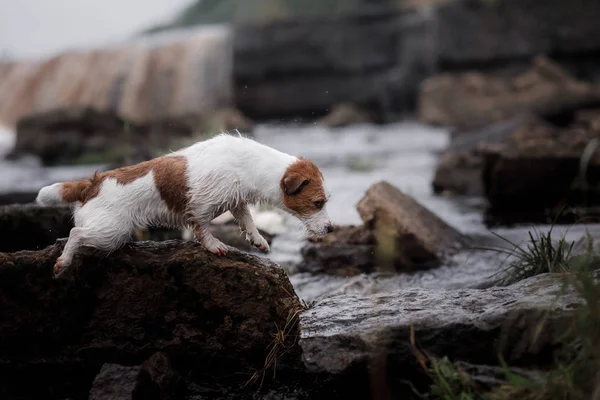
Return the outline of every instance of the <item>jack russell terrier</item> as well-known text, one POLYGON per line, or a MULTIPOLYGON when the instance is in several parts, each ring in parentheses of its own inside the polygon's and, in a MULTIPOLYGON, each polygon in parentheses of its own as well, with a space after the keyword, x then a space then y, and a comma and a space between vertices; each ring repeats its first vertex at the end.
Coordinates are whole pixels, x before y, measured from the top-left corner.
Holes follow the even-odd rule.
POLYGON ((315 164, 308 160, 283 153, 246 137, 223 134, 169 154, 138 164, 96 174, 92 178, 54 184, 41 189, 35 202, 44 206, 67 204, 73 205, 75 226, 71 231, 63 252, 54 265, 54 277, 60 276, 69 266, 78 247, 87 246, 109 253, 117 249, 129 241, 136 230, 150 227, 193 228, 195 237, 205 249, 220 256, 227 254, 227 246, 210 233, 209 225, 212 220, 229 210, 249 242, 262 251, 269 252, 269 244, 258 232, 248 208, 248 204, 265 203, 277 207, 297 217, 312 237, 323 237, 333 230, 326 208, 328 196, 323 175, 315 164))

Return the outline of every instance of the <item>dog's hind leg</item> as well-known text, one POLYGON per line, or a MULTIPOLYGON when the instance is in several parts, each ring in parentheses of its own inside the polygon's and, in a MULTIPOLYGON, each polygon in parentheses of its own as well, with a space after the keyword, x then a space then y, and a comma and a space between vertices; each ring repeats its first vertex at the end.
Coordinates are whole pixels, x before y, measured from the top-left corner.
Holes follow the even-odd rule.
POLYGON ((101 251, 109 253, 117 249, 127 241, 130 232, 124 229, 122 224, 114 223, 116 224, 106 224, 99 229, 95 228, 76 227, 71 229, 68 240, 61 255, 55 263, 53 272, 56 278, 60 277, 68 268, 71 264, 74 256, 80 246, 89 246, 97 249, 101 251))
POLYGON ((230 211, 237 222, 242 232, 246 233, 246 239, 255 247, 264 252, 268 252, 270 248, 268 242, 260 234, 257 229, 254 222, 247 204, 241 204, 234 208, 230 209, 230 211))

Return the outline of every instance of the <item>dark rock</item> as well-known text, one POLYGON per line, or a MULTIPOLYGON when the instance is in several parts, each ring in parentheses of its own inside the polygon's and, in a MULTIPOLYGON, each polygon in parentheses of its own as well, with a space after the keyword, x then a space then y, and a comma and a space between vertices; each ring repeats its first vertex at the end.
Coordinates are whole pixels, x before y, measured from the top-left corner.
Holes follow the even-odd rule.
POLYGON ((368 110, 376 111, 393 108, 399 92, 405 97, 415 97, 417 84, 434 68, 426 55, 431 49, 429 24, 433 23, 432 15, 415 11, 402 13, 397 11, 375 11, 329 18, 279 21, 267 24, 237 25, 234 29, 234 78, 236 106, 250 115, 259 117, 290 116, 303 115, 312 117, 323 115, 336 104, 350 102, 368 110))
POLYGON ((485 124, 491 122, 503 120, 524 113, 531 112, 543 115, 551 113, 556 114, 585 105, 600 103, 600 88, 596 88, 571 76, 567 72, 543 57, 539 57, 534 60, 533 68, 516 77, 503 77, 475 72, 460 74, 444 74, 430 78, 422 83, 419 101, 419 119, 426 123, 457 126, 462 127, 485 124))
POLYGON ((153 355, 141 365, 141 372, 138 379, 138 385, 136 389, 136 396, 141 399, 156 400, 163 400, 170 399, 182 394, 186 388, 184 380, 172 364, 168 356, 165 353, 159 352, 153 355))
POLYGON ((478 150, 482 155, 484 162, 482 175, 485 193, 493 213, 500 214, 531 214, 532 217, 546 214, 551 218, 559 213, 565 205, 572 207, 591 207, 600 205, 600 193, 597 188, 600 181, 600 160, 594 144, 600 136, 600 111, 575 112, 570 122, 561 121, 560 125, 537 118, 530 119, 511 132, 510 137, 502 142, 481 142, 478 150))
POLYGON ((387 182, 381 182, 371 186, 357 205, 357 209, 366 227, 373 231, 376 244, 376 256, 380 267, 402 270, 421 269, 439 265, 445 257, 453 253, 467 242, 467 238, 447 224, 434 214, 387 182))
POLYGON ((436 169, 432 185, 435 193, 439 194, 450 195, 481 196, 483 192, 482 176, 483 164, 482 158, 478 155, 466 152, 459 153, 445 152, 441 157, 436 169))
POLYGON ((16 129, 16 141, 13 154, 32 154, 40 157, 44 165, 53 165, 70 163, 87 153, 91 155, 96 155, 110 162, 116 162, 133 155, 132 145, 144 142, 140 138, 141 131, 139 127, 113 113, 97 111, 89 108, 68 108, 30 115, 18 121, 16 129))
POLYGON ((373 123, 374 121, 372 117, 369 113, 364 111, 355 105, 350 103, 343 103, 334 106, 329 114, 319 120, 320 124, 330 127, 341 127, 356 124, 360 124, 373 123))
MULTIPOLYGON (((94 378, 103 364, 140 365, 156 352, 165 353, 183 376, 238 377, 237 385, 245 382, 255 370, 263 366, 277 327, 288 326, 289 340, 293 340, 296 325, 290 318, 301 305, 284 271, 266 259, 231 250, 226 257, 218 257, 204 251, 200 245, 192 242, 142 242, 128 245, 108 256, 83 247, 63 280, 52 279, 52 267, 64 245, 64 240, 43 250, 0 254, 0 386, 5 393, 18 392, 22 398, 82 398, 88 392, 94 378), (33 376, 37 385, 27 384, 33 376)), ((161 365, 151 375, 160 382, 161 369, 165 372, 166 382, 171 380, 161 365)), ((287 356, 293 360, 296 353, 292 351, 278 360, 278 365, 285 365, 287 356)))
POLYGON ((527 121, 534 117, 530 115, 524 114, 505 120, 469 129, 457 129, 452 131, 452 137, 448 147, 442 155, 436 168, 434 179, 432 185, 435 193, 449 195, 484 196, 483 184, 483 158, 478 149, 481 142, 500 143, 507 141, 513 131, 527 121))
POLYGON ((443 67, 485 66, 491 64, 505 64, 543 54, 570 55, 574 56, 584 53, 593 53, 600 50, 600 27, 596 22, 595 17, 600 11, 600 4, 594 0, 581 0, 575 4, 558 0, 550 0, 542 2, 535 0, 504 0, 491 2, 484 0, 465 0, 446 2, 437 8, 436 45, 438 63, 443 67))
POLYGON ((192 142, 221 132, 238 130, 247 135, 252 133, 253 123, 238 111, 234 109, 220 109, 203 119, 197 116, 182 116, 178 118, 160 119, 140 124, 125 120, 115 113, 75 107, 55 110, 29 115, 18 121, 16 131, 17 139, 11 157, 26 154, 32 154, 40 157, 44 165, 109 163, 117 166, 137 163, 158 156, 170 149, 184 147, 192 142))
POLYGON ((13 252, 21 250, 39 250, 55 243, 56 239, 68 237, 70 231, 73 226, 72 215, 70 208, 66 207, 53 207, 49 208, 32 205, 11 205, 0 207, 0 252, 13 252))
POLYGON ((351 276, 373 271, 376 265, 374 240, 372 232, 361 226, 335 226, 334 231, 321 240, 307 243, 302 249, 302 261, 298 267, 298 272, 323 273, 341 276, 351 276))
POLYGON ((88 400, 133 400, 138 378, 140 371, 140 366, 133 366, 129 367, 116 364, 110 364, 108 363, 103 365, 99 373, 94 380, 88 400))
MULTIPOLYGON (((587 79, 598 78, 600 33, 595 17, 600 11, 597 0, 581 0, 576 5, 560 0, 502 0, 491 3, 486 0, 459 0, 442 2, 405 1, 402 7, 381 7, 335 17, 290 19, 258 24, 238 24, 234 29, 233 41, 234 91, 236 106, 251 115, 263 118, 296 115, 311 117, 323 115, 337 103, 351 102, 386 115, 414 109, 420 84, 425 79, 439 73, 477 70, 514 75, 524 70, 530 59, 539 55, 550 55, 579 77, 587 79)), ((456 85, 451 78, 429 96, 432 106, 427 113, 430 119, 445 121, 458 118, 434 107, 436 96, 445 96, 438 101, 446 103, 456 100, 458 109, 469 102, 461 100, 462 94, 473 98, 472 93, 452 92, 456 85)), ((487 118, 496 114, 484 98, 479 97, 487 118)), ((577 93, 567 91, 568 97, 575 99, 577 93)), ((475 111, 470 116, 479 117, 475 111)))
POLYGON ((377 376, 384 380, 402 371, 402 379, 410 379, 419 370, 410 342, 411 330, 420 349, 437 356, 445 356, 454 361, 461 360, 476 364, 498 365, 498 354, 502 354, 509 365, 518 367, 529 363, 541 366, 552 362, 552 349, 558 345, 577 306, 584 301, 572 291, 564 291, 563 282, 556 276, 547 274, 534 277, 508 287, 493 287, 488 289, 436 290, 409 288, 389 293, 371 294, 367 296, 335 295, 321 299, 301 316, 301 333, 300 344, 305 365, 309 371, 337 376, 377 376), (532 339, 537 329, 541 329, 536 341, 532 339), (538 323, 547 317, 545 325, 538 323))
POLYGON ((364 222, 362 226, 336 226, 334 231, 321 240, 309 241, 301 250, 303 260, 298 266, 298 272, 319 273, 340 276, 351 276, 377 271, 384 272, 411 271, 438 266, 448 256, 452 254, 467 242, 467 238, 455 230, 419 204, 413 199, 386 182, 381 182, 371 186, 356 207, 364 222))

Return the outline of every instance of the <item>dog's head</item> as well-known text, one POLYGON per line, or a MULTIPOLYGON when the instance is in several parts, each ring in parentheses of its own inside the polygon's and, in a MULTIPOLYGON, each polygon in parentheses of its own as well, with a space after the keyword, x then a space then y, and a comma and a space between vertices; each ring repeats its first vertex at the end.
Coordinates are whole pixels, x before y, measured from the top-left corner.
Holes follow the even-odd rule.
POLYGON ((316 165, 310 161, 299 157, 298 160, 291 164, 286 170, 281 180, 280 185, 282 192, 284 205, 286 209, 298 218, 299 218, 311 236, 322 237, 333 231, 333 227, 330 221, 326 208, 328 197, 324 185, 324 177, 316 165))

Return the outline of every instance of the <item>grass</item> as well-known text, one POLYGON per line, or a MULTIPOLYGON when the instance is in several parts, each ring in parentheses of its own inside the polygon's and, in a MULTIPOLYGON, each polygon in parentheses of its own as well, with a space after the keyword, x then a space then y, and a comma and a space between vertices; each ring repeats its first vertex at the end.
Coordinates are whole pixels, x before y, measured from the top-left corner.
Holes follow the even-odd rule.
MULTIPOLYGON (((591 400, 600 400, 600 283, 597 278, 600 267, 600 252, 594 249, 593 242, 589 237, 587 249, 582 253, 572 256, 573 244, 566 241, 564 237, 553 241, 551 228, 547 234, 530 233, 526 246, 518 246, 507 240, 514 248, 500 250, 510 256, 516 256, 516 260, 505 270, 506 274, 501 283, 507 284, 541 273, 557 273, 564 287, 574 289, 584 301, 573 313, 569 323, 560 334, 561 345, 554 355, 554 364, 550 369, 542 372, 539 380, 528 379, 513 373, 500 356, 499 363, 505 374, 505 383, 491 390, 485 390, 478 386, 469 375, 460 370, 447 357, 438 358, 416 348, 412 330, 410 341, 415 357, 431 381, 429 392, 421 394, 413 386, 413 392, 423 399, 460 400, 591 400)), ((549 310, 537 321, 529 321, 533 325, 544 326, 547 322, 549 310)), ((559 296, 565 291, 561 290, 559 296)))
POLYGON ((298 329, 298 325, 301 312, 304 311, 306 303, 303 303, 301 308, 290 310, 284 326, 282 327, 275 325, 275 332, 271 344, 269 345, 267 354, 262 368, 256 371, 251 377, 243 386, 245 388, 259 383, 258 390, 262 388, 266 375, 269 370, 273 370, 273 379, 275 379, 278 360, 293 349, 298 339, 298 335, 296 333, 298 329))
POLYGON ((545 235, 538 231, 528 232, 528 240, 525 245, 519 245, 514 243, 506 238, 496 234, 495 235, 514 248, 500 248, 496 249, 490 248, 486 249, 506 254, 509 257, 517 258, 509 264, 508 267, 502 269, 497 283, 501 285, 509 285, 528 278, 544 273, 553 273, 566 272, 570 270, 570 265, 569 260, 571 256, 574 243, 566 240, 564 236, 555 241, 552 236, 553 225, 545 235))

